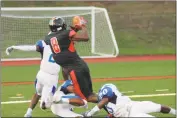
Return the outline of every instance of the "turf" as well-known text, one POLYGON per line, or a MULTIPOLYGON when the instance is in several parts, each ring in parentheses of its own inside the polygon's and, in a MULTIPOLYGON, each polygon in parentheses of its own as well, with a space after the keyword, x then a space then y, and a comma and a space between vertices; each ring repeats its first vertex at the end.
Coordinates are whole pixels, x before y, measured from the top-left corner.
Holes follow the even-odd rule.
MULTIPOLYGON (((132 93, 126 93, 123 95, 143 95, 150 94, 169 93, 174 93, 175 91, 175 79, 166 79, 164 80, 144 80, 124 81, 114 81, 113 83, 118 87, 120 91, 135 91, 132 93), (156 92, 155 89, 169 89, 169 91, 165 92, 156 92)), ((34 86, 32 85, 20 85, 18 86, 3 86, 2 89, 2 97, 2 101, 22 100, 30 100, 31 96, 34 92, 34 86), (21 95, 25 97, 21 99, 13 99, 8 97, 12 97, 17 95, 16 94, 23 94, 21 95)), ((18 117, 22 116, 25 112, 28 106, 28 103, 21 103, 23 104, 10 104, 2 105, 2 116, 6 116, 6 117, 10 116, 14 116, 18 117), (8 111, 12 108, 17 106, 18 105, 18 109, 13 109, 13 110, 10 115, 8 111)), ((167 96, 163 97, 159 97, 141 98, 131 98, 134 100, 150 100, 159 103, 171 106, 171 107, 175 107, 175 96, 171 96, 165 97, 167 96)), ((39 104, 35 110, 34 109, 33 116, 38 116, 42 117, 47 116, 52 116, 54 115, 50 112, 44 112, 39 109, 39 104)), ((98 89, 105 83, 101 82, 98 82, 100 83, 94 83, 94 91, 98 91, 98 89)), ((79 113, 83 112, 85 110, 79 108, 75 110, 79 113)), ((106 115, 104 111, 102 111, 102 112, 97 115, 99 116, 104 116, 106 115)), ((90 108, 95 104, 89 104, 89 108, 90 108)), ((159 116, 159 114, 155 114, 158 116, 159 116)), ((166 115, 169 116, 171 115, 166 115)))
MULTIPOLYGON (((92 78, 97 78, 116 77, 123 77, 142 76, 160 76, 171 75, 175 75, 175 61, 154 61, 150 62, 134 62, 108 63, 99 63, 89 64, 89 66, 91 73, 92 78)), ((4 82, 23 81, 34 81, 36 74, 39 68, 38 64, 37 66, 22 66, 4 67, 2 69, 2 81, 4 82)), ((60 76, 61 78, 59 79, 62 79, 62 76, 60 76)))
MULTIPOLYGON (((149 76, 156 76, 175 75, 175 61, 152 61, 150 62, 131 62, 105 63, 89 64, 90 70, 91 68, 91 73, 93 78, 116 77, 149 76)), ((135 92, 130 93, 123 93, 126 95, 145 95, 150 94, 171 93, 175 93, 176 91, 175 86, 177 85, 175 84, 176 80, 174 79, 163 79, 159 80, 143 80, 121 81, 113 81, 108 83, 114 83, 122 92, 133 91, 135 92), (163 91, 159 92, 155 91, 158 89, 168 89, 168 91, 163 91)), ((15 66, 13 67, 4 67, 2 68, 2 72, 3 82, 28 81, 34 81, 35 77, 36 74, 39 68, 39 66, 15 66)), ((2 86, 2 93, 1 97, 2 101, 26 100, 30 100, 32 95, 35 91, 34 85, 18 85, 14 86, 2 86), (13 99, 9 97, 14 97, 18 95, 16 94, 22 94, 20 95, 25 97, 24 98, 18 99, 13 99)), ((28 107, 28 103, 24 103, 20 104, 3 104, 1 105, 2 111, 1 109, 2 116, 6 117, 10 116, 19 117, 24 115, 28 107), (14 109, 16 107, 19 109, 14 109), (9 111, 11 111, 10 115, 9 111)), ((135 98, 131 98, 134 100, 148 100, 156 102, 162 104, 168 105, 175 108, 175 100, 176 96, 159 96, 161 97, 135 98)), ((54 116, 50 111, 46 112, 42 111, 39 107, 39 104, 35 110, 34 109, 33 116, 37 116, 44 117, 50 116, 54 116)), ((105 82, 95 82, 94 81, 93 86, 94 91, 98 91, 98 90, 105 82)), ((79 113, 83 112, 84 110, 85 109, 76 108, 75 111, 79 113)), ((99 116, 104 116, 107 114, 103 111, 96 115, 99 116)), ((168 117, 172 115, 153 114, 153 115, 158 116, 164 116, 168 117)), ((89 109, 93 106, 95 105, 93 104, 89 104, 89 109)))

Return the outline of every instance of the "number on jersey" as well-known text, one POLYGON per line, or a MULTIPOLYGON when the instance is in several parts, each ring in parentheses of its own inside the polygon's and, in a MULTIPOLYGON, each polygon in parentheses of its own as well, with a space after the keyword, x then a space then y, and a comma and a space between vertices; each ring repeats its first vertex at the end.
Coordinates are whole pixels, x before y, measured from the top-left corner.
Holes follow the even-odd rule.
POLYGON ((55 63, 55 60, 53 58, 53 54, 52 54, 49 56, 49 60, 48 61, 52 63, 55 63))
POLYGON ((54 52, 55 54, 56 52, 56 54, 61 52, 58 42, 56 37, 52 37, 50 40, 52 48, 54 52))

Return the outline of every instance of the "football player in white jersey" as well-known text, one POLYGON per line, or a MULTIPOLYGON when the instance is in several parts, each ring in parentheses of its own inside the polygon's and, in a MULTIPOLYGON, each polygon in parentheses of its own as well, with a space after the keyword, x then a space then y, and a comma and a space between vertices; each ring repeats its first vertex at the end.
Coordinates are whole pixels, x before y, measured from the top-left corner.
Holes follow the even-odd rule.
POLYGON ((73 110, 72 109, 76 107, 85 108, 87 108, 87 101, 74 94, 74 90, 73 86, 72 81, 68 79, 68 80, 65 81, 58 89, 55 93, 54 95, 53 102, 54 102, 51 107, 51 110, 53 113, 54 114, 61 117, 83 117, 83 115, 73 112, 73 110))
POLYGON ((167 106, 164 106, 160 104, 155 103, 151 101, 132 101, 129 97, 122 95, 115 85, 111 84, 104 84, 99 91, 98 95, 99 97, 99 103, 92 109, 88 111, 83 114, 86 117, 90 117, 94 115, 94 114, 98 112, 104 107, 107 109, 108 113, 112 115, 114 117, 155 117, 151 115, 149 115, 149 113, 158 112, 171 114, 176 115, 176 110, 167 106))
POLYGON ((60 70, 60 66, 57 64, 55 62, 53 58, 51 50, 48 44, 47 46, 43 40, 38 40, 40 41, 37 41, 36 45, 26 45, 12 46, 7 48, 6 50, 6 54, 9 55, 14 49, 24 51, 36 51, 40 53, 41 53, 42 59, 40 65, 40 69, 37 74, 36 76, 35 85, 36 92, 33 96, 31 102, 27 111, 25 115, 25 117, 31 117, 32 115, 32 110, 34 109, 40 98, 41 96, 41 102, 40 107, 43 109, 50 107, 50 101, 51 96, 53 96, 56 90, 58 82, 59 77, 58 75, 60 70))

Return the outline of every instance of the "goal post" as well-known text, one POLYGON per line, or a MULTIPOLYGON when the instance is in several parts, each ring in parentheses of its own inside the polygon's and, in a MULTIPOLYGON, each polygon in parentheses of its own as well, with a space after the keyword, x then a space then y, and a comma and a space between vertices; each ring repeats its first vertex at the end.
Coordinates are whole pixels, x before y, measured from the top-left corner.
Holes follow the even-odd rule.
POLYGON ((107 10, 105 8, 91 7, 19 7, 7 7, 5 8, 1 8, 1 30, 3 39, 2 56, 3 59, 15 58, 15 60, 24 58, 25 59, 37 59, 41 56, 33 52, 30 52, 22 54, 24 52, 13 52, 10 56, 6 56, 4 52, 7 47, 13 45, 26 45, 35 44, 36 41, 43 38, 49 32, 48 23, 50 18, 55 17, 63 17, 67 24, 69 28, 72 22, 72 18, 77 15, 82 16, 88 21, 87 27, 89 34, 90 40, 87 42, 75 42, 76 49, 79 55, 84 58, 101 58, 114 57, 118 56, 119 52, 118 46, 116 40, 112 27, 107 10))

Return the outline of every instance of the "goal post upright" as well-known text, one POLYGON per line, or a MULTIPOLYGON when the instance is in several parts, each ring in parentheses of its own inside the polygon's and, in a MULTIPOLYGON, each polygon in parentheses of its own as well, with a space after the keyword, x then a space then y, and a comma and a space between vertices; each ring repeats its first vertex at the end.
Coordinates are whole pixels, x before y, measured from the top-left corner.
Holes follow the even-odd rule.
POLYGON ((95 21, 95 7, 93 7, 91 11, 91 52, 94 53, 95 53, 95 24, 96 26, 95 21))
POLYGON ((108 23, 109 31, 110 29, 112 39, 114 43, 113 42, 115 49, 115 57, 118 56, 119 52, 118 44, 117 43, 113 30, 110 20, 107 10, 104 8, 103 9, 108 23))

